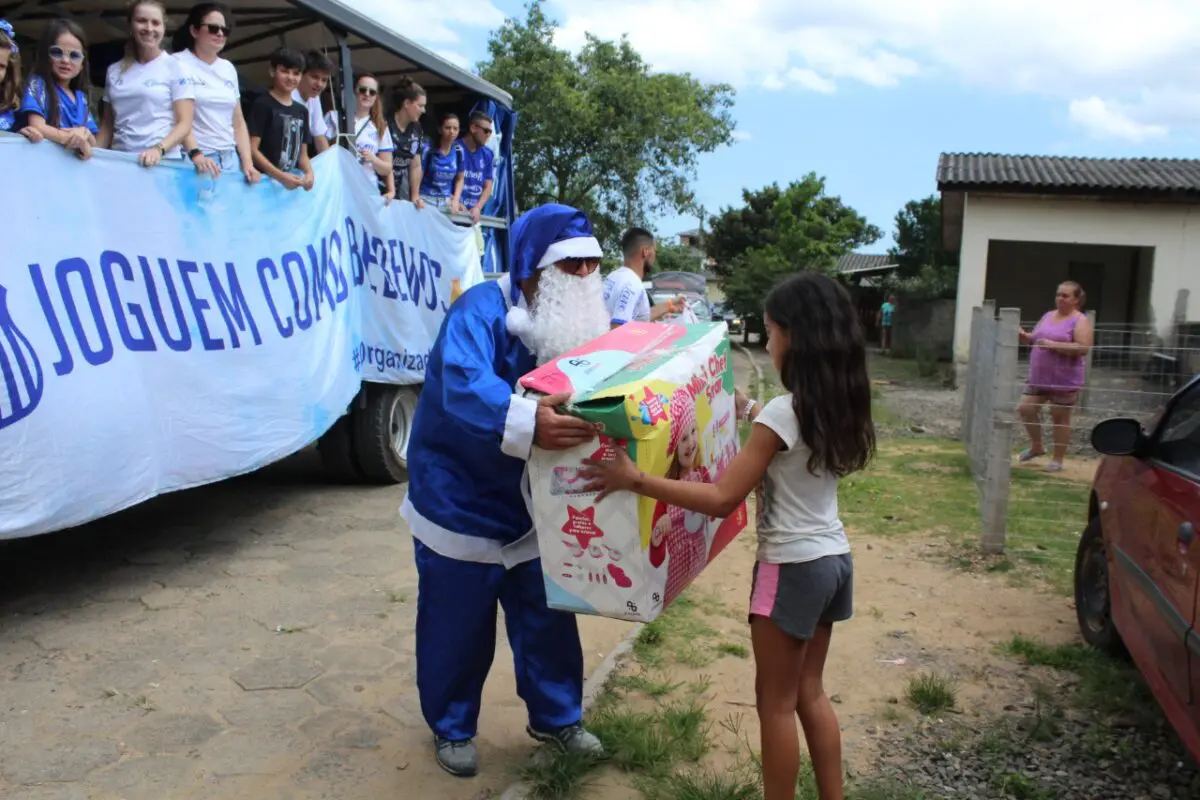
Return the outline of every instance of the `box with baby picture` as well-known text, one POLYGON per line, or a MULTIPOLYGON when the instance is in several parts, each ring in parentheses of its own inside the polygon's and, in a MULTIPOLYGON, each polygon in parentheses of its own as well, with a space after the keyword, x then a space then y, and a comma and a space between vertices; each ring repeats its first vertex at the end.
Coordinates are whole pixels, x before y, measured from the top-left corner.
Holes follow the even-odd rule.
POLYGON ((595 495, 583 491, 589 481, 580 474, 585 459, 603 457, 609 447, 622 447, 645 473, 691 481, 714 482, 737 454, 738 443, 730 346, 725 323, 680 324, 629 323, 539 368, 520 381, 533 394, 573 393, 568 412, 601 425, 603 433, 595 443, 554 453, 535 448, 528 465, 535 523, 549 604, 561 610, 646 622, 654 619, 748 523, 744 505, 727 519, 712 518, 627 492, 613 494, 596 504, 595 495))

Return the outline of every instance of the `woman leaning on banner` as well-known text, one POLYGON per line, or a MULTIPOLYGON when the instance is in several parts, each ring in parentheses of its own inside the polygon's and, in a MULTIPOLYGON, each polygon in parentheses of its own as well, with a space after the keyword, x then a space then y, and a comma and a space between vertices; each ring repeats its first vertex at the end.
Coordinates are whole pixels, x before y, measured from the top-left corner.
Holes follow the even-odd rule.
POLYGON ((106 76, 103 115, 97 140, 100 147, 123 152, 137 152, 142 166, 155 166, 165 157, 179 159, 183 157, 182 144, 192 128, 195 90, 185 74, 183 64, 162 49, 165 27, 165 7, 160 0, 137 0, 128 7, 127 20, 130 34, 122 60, 108 67, 106 76))
POLYGON ((195 91, 193 126, 184 143, 188 156, 198 171, 218 177, 222 170, 239 167, 248 183, 256 183, 262 178, 252 161, 249 134, 240 104, 240 90, 236 69, 230 61, 219 57, 232 30, 232 18, 224 7, 217 3, 203 2, 192 7, 184 24, 175 35, 173 42, 176 55, 195 91))

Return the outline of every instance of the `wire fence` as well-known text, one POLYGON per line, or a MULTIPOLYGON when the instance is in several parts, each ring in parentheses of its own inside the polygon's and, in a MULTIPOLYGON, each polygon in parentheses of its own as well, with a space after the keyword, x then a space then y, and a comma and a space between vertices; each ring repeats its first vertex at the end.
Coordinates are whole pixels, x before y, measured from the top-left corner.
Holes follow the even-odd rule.
POLYGON ((1163 336, 1148 326, 1095 324, 1093 346, 1085 358, 1085 382, 1076 397, 1038 395, 1039 389, 1028 385, 1031 346, 1020 342, 1020 330, 1032 331, 1037 321, 1022 323, 1020 309, 996 309, 993 302, 973 309, 970 361, 966 377, 962 429, 971 472, 979 490, 981 547, 985 553, 1004 553, 1070 570, 1081 530, 1086 523, 1091 481, 1099 461, 1089 441, 1092 428, 1102 420, 1119 416, 1134 417, 1144 422, 1163 406, 1170 396, 1200 370, 1200 332, 1177 320, 1163 336))

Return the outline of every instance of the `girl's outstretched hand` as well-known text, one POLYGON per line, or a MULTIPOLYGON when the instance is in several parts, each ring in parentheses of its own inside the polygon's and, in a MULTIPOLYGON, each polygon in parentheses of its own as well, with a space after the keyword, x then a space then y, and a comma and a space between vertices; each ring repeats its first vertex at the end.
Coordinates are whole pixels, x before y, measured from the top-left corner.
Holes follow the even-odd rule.
POLYGON ((615 448, 613 457, 607 460, 587 459, 583 461, 585 466, 579 473, 591 481, 584 487, 583 492, 599 492, 595 502, 600 502, 614 492, 632 490, 641 476, 641 472, 623 449, 615 448))

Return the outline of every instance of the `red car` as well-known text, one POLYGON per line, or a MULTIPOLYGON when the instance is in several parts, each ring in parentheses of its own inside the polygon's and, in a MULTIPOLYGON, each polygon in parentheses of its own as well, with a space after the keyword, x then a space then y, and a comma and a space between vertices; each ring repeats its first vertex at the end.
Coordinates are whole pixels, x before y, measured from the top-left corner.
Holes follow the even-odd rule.
POLYGON ((1200 542, 1196 542, 1196 527, 1200 522, 1200 377, 1175 394, 1146 429, 1135 419, 1118 418, 1099 423, 1092 432, 1092 445, 1105 456, 1096 474, 1089 504, 1089 523, 1079 542, 1075 567, 1076 608, 1083 639, 1097 648, 1117 652, 1126 648, 1179 736, 1195 758, 1200 761, 1200 635, 1198 613, 1200 581, 1200 542))

